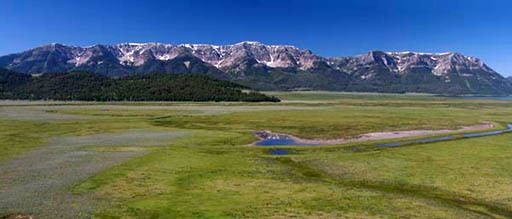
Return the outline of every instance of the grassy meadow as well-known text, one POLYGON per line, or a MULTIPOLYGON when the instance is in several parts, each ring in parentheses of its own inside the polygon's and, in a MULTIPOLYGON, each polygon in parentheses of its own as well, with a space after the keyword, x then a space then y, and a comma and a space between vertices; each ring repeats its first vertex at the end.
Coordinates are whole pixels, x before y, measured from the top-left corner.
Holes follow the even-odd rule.
MULTIPOLYGON (((69 154, 93 153, 97 156, 112 156, 124 152, 127 156, 62 185, 60 190, 79 198, 75 205, 86 203, 94 207, 71 212, 77 217, 114 218, 403 218, 512 218, 512 172, 507 169, 512 163, 512 134, 388 148, 375 147, 373 142, 365 142, 325 146, 280 146, 291 153, 282 156, 270 155, 267 151, 276 147, 251 146, 258 139, 251 133, 262 130, 291 134, 304 138, 332 138, 349 137, 371 132, 425 129, 453 129, 491 121, 497 130, 503 128, 512 120, 512 101, 480 100, 468 100, 433 96, 422 94, 382 94, 315 92, 270 92, 284 101, 277 103, 179 103, 171 102, 119 103, 6 102, 0 104, 0 194, 18 185, 10 181, 12 173, 6 170, 9 164, 46 147, 59 139, 89 139, 82 136, 101 136, 108 139, 94 144, 80 144, 69 154), (141 141, 111 142, 108 135, 138 132, 142 133, 161 132, 183 133, 172 138, 161 139, 151 145, 142 145, 141 141)), ((52 218, 52 209, 36 209, 19 206, 4 208, 0 207, 0 216, 17 213, 52 218)))

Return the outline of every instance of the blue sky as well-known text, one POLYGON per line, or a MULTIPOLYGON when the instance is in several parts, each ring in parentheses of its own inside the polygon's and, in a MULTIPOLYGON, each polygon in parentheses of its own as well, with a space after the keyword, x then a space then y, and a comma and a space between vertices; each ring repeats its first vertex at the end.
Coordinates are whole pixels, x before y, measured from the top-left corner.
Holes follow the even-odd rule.
POLYGON ((351 1, 319 0, 255 0, 251 1, 233 0, 202 1, 198 0, 181 1, 163 0, 90 0, 86 1, 48 0, 31 1, 27 0, 0 0, 0 55, 17 52, 44 44, 55 42, 74 45, 109 44, 129 42, 197 43, 230 44, 242 41, 258 41, 269 44, 290 44, 303 48, 307 48, 320 55, 327 56, 344 56, 360 54, 371 50, 436 52, 455 51, 481 58, 492 67, 503 75, 512 75, 512 1, 500 0, 387 0, 355 0, 351 1))

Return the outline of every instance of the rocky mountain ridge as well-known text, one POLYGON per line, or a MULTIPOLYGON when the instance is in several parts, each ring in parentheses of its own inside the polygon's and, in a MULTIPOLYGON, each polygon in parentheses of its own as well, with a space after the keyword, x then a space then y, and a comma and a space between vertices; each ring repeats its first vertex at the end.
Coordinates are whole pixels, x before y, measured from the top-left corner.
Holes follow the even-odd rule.
POLYGON ((453 52, 441 53, 393 52, 373 51, 359 56, 331 58, 318 56, 309 50, 287 45, 267 45, 257 42, 243 42, 231 45, 187 44, 176 45, 157 43, 126 43, 114 45, 97 45, 86 47, 71 46, 60 44, 49 44, 23 52, 0 57, 0 66, 15 71, 29 74, 72 71, 77 70, 88 71, 110 76, 122 76, 138 73, 168 72, 173 73, 204 73, 220 79, 237 81, 259 89, 281 90, 296 89, 313 89, 392 92, 421 92, 469 94, 474 93, 512 93, 512 87, 508 81, 479 59, 453 52))

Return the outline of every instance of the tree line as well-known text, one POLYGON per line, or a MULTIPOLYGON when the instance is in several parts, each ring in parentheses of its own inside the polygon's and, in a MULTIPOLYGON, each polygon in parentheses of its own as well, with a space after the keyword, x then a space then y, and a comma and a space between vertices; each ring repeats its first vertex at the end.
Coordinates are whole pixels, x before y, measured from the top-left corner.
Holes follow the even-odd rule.
POLYGON ((0 98, 7 99, 50 100, 108 101, 236 101, 259 102, 263 101, 280 102, 278 98, 253 91, 249 91, 249 88, 232 82, 213 79, 205 75, 193 74, 142 74, 116 78, 112 78, 88 72, 48 73, 38 76, 33 76, 15 73, 7 70, 0 70, 0 98))

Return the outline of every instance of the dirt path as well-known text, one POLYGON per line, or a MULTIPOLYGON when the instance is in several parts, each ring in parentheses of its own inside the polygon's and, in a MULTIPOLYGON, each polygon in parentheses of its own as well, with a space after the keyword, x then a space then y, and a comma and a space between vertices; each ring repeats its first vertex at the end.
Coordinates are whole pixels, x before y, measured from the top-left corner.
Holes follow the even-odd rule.
POLYGON ((383 140, 388 139, 410 137, 430 135, 452 133, 467 131, 471 131, 484 130, 489 129, 495 126, 491 123, 484 123, 469 126, 465 126, 459 129, 428 130, 413 130, 403 131, 381 132, 375 132, 363 134, 353 137, 348 138, 330 139, 305 139, 297 137, 292 135, 279 133, 273 133, 270 131, 263 131, 257 132, 254 134, 263 141, 267 140, 278 141, 282 140, 290 143, 288 145, 330 145, 343 144, 347 143, 368 141, 373 140, 383 140))
POLYGON ((108 147, 125 146, 132 146, 139 147, 164 145, 175 138, 187 134, 183 132, 170 132, 143 130, 130 130, 125 132, 112 134, 101 134, 85 136, 63 137, 55 138, 48 144, 12 160, 0 163, 0 216, 15 213, 20 213, 32 215, 36 218, 89 218, 89 213, 94 207, 89 197, 73 195, 69 191, 71 186, 112 166, 130 158, 145 154, 144 150, 117 152, 101 152, 87 149, 91 146, 104 146, 108 147))

